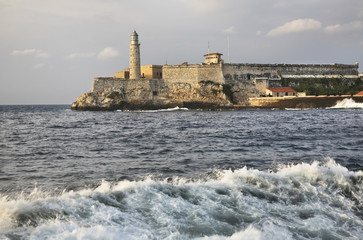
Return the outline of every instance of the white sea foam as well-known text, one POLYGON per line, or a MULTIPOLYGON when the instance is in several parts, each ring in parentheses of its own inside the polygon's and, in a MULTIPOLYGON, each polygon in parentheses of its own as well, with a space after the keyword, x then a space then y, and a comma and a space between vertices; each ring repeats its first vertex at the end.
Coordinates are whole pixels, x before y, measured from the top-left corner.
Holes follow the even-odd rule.
POLYGON ((329 158, 322 162, 304 163, 280 166, 276 171, 262 171, 245 167, 240 169, 220 171, 216 178, 194 180, 183 178, 176 178, 171 181, 148 178, 142 181, 130 181, 126 180, 114 183, 103 180, 97 188, 87 188, 77 191, 64 192, 57 196, 35 189, 29 196, 20 196, 14 200, 4 196, 0 197, 0 239, 18 238, 14 236, 33 239, 229 239, 267 239, 320 238, 345 238, 358 239, 363 233, 363 222, 361 212, 363 197, 363 171, 350 171, 329 158))
POLYGON ((258 240, 262 239, 262 235, 261 231, 257 230, 257 229, 250 225, 246 229, 235 233, 231 236, 230 237, 222 236, 214 236, 206 237, 196 238, 193 240, 258 240))
POLYGON ((345 109, 354 108, 363 109, 363 103, 358 103, 353 100, 354 99, 349 98, 345 98, 342 100, 337 102, 335 106, 331 107, 332 108, 340 108, 345 109))
POLYGON ((164 109, 150 110, 137 110, 132 112, 144 112, 149 113, 162 112, 166 112, 181 111, 187 111, 190 109, 182 107, 183 108, 181 108, 177 106, 178 107, 164 109))

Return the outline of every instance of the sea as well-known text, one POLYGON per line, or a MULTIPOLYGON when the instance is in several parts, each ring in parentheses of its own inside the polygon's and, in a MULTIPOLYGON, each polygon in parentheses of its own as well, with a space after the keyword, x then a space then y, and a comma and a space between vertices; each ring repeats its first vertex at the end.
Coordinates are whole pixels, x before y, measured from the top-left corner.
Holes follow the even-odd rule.
POLYGON ((69 105, 22 105, 0 106, 0 239, 202 239, 224 240, 247 239, 363 239, 363 104, 346 99, 332 108, 324 109, 304 109, 266 110, 256 109, 229 111, 203 111, 180 108, 151 111, 116 111, 110 112, 72 111, 69 105))

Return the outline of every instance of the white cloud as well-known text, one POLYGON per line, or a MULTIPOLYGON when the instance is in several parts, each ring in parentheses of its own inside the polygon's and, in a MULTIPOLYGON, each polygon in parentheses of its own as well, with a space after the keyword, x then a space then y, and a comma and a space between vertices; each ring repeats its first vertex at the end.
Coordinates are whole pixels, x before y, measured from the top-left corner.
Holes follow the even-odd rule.
POLYGON ((41 50, 37 49, 25 49, 23 50, 13 50, 10 54, 10 55, 15 56, 24 56, 28 55, 29 56, 33 56, 41 58, 46 58, 50 55, 49 54, 41 50))
POLYGON ((333 33, 341 30, 342 27, 341 24, 337 24, 335 25, 330 25, 324 28, 326 29, 324 31, 328 33, 333 33))
POLYGON ((90 53, 74 53, 70 54, 64 58, 70 59, 83 58, 87 58, 95 56, 96 54, 92 52, 88 52, 90 53))
POLYGON ((291 33, 302 32, 306 31, 317 30, 321 28, 321 23, 318 21, 314 19, 308 18, 310 19, 299 19, 285 23, 284 25, 280 26, 269 31, 266 36, 276 36, 291 33))
POLYGON ((97 56, 99 59, 104 60, 111 58, 113 58, 119 56, 119 55, 118 51, 110 47, 106 47, 108 48, 104 48, 97 56))
POLYGON ((343 24, 330 25, 326 27, 325 27, 324 31, 327 33, 332 34, 340 32, 351 31, 356 31, 362 29, 363 29, 363 22, 359 21, 354 21, 349 23, 343 24))
POLYGON ((231 26, 223 30, 223 32, 227 33, 231 34, 229 33, 233 33, 236 31, 234 29, 236 28, 233 26, 231 26))

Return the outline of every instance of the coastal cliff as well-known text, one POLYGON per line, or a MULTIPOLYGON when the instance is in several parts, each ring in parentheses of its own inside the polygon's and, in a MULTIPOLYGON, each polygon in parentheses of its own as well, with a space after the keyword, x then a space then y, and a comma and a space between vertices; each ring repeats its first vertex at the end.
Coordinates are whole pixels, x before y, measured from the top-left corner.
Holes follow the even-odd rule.
POLYGON ((338 96, 318 96, 296 97, 252 97, 257 95, 255 84, 237 82, 226 84, 222 84, 211 81, 201 81, 195 84, 178 82, 172 83, 159 79, 155 80, 128 80, 113 78, 96 78, 94 81, 94 89, 87 93, 82 94, 72 105, 73 110, 107 111, 118 110, 150 110, 180 107, 185 107, 191 109, 206 109, 210 110, 256 108, 275 108, 279 109, 292 108, 322 108, 331 107, 345 98, 351 98, 358 103, 363 103, 363 96, 352 96, 348 95, 338 96))

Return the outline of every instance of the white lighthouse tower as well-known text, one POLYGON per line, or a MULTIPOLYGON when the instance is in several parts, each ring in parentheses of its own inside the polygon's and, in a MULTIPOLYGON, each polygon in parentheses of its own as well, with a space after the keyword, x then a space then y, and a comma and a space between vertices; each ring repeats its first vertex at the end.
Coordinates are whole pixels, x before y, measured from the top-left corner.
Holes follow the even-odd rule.
POLYGON ((141 78, 140 61, 140 44, 138 41, 138 35, 135 30, 131 35, 130 50, 130 60, 129 58, 130 64, 130 73, 129 78, 132 79, 139 79, 141 78))

